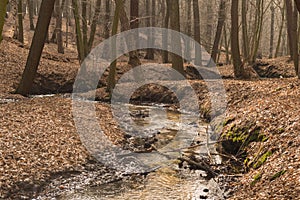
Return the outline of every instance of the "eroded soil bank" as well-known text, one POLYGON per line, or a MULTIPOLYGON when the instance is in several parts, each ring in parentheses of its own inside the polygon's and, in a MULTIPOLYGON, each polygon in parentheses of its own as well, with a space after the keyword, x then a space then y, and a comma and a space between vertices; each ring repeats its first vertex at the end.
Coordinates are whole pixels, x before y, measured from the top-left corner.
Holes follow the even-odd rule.
MULTIPOLYGON (((300 114, 300 81, 293 77, 292 67, 287 58, 263 61, 274 67, 266 68, 265 76, 269 78, 245 81, 232 79, 232 66, 224 66, 219 68, 225 78, 224 83, 228 104, 226 112, 226 119, 223 123, 224 127, 220 141, 220 152, 226 157, 224 164, 226 173, 238 177, 231 181, 229 187, 233 190, 230 199, 298 199, 300 192, 299 150, 300 114), (275 68, 277 78, 270 78, 272 73, 275 68)), ((49 181, 58 176, 72 176, 77 173, 90 173, 90 162, 93 162, 77 135, 71 112, 71 100, 58 96, 42 98, 27 98, 12 94, 20 78, 26 59, 27 50, 10 41, 5 40, 0 44, 5 47, 0 49, 0 77, 1 81, 0 94, 1 125, 0 130, 0 141, 1 151, 0 169, 1 199, 24 199, 36 196, 41 193, 49 181)), ((34 93, 58 93, 69 92, 77 73, 78 65, 72 51, 68 52, 62 57, 54 53, 54 47, 48 45, 42 59, 35 85, 34 93)), ((191 84, 198 95, 202 115, 208 119, 210 111, 210 100, 204 82, 200 80, 190 80, 191 84)), ((167 95, 169 91, 151 86, 140 90, 144 100, 155 99, 159 102, 167 103, 176 101, 172 95, 167 95), (152 99, 151 92, 158 97, 152 99)), ((111 116, 108 104, 99 103, 96 110, 100 116, 106 119, 105 123, 100 123, 111 136, 117 138, 121 137, 118 132, 113 131, 112 127, 117 126, 111 116)), ((105 100, 105 94, 103 89, 98 89, 96 98, 105 100)), ((115 180, 117 176, 110 175, 107 180, 115 180)), ((123 69, 124 63, 118 66, 123 69)), ((99 177, 105 174, 104 170, 99 177)), ((106 84, 100 82, 100 86, 106 84)), ((64 190, 62 186, 59 190, 64 190)))

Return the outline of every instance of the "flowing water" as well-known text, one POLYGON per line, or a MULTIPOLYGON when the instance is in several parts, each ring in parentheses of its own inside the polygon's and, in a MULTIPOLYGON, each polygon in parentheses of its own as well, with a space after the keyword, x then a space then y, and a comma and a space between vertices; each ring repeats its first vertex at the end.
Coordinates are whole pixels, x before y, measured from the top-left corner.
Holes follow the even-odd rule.
MULTIPOLYGON (((179 160, 173 158, 160 166, 160 160, 153 160, 158 166, 156 170, 150 173, 143 180, 129 179, 123 179, 93 187, 89 187, 76 191, 72 191, 67 194, 62 195, 59 199, 66 200, 90 200, 94 199, 107 200, 123 199, 121 200, 158 200, 179 199, 187 200, 210 199, 223 199, 223 193, 216 182, 212 179, 209 180, 205 179, 206 173, 200 170, 191 170, 184 166, 179 168, 179 160)), ((207 155, 208 148, 210 152, 216 153, 214 145, 209 136, 208 124, 206 124, 199 119, 199 117, 189 113, 182 113, 165 109, 164 106, 141 106, 129 105, 129 109, 133 120, 137 126, 146 127, 145 132, 155 132, 156 142, 152 144, 158 149, 164 149, 164 146, 173 143, 167 148, 174 150, 177 144, 175 140, 179 130, 183 131, 183 135, 191 136, 190 145, 197 144, 193 152, 196 156, 207 155)), ((179 149, 177 152, 179 156, 187 152, 188 146, 184 149, 179 149)), ((221 159, 217 156, 212 157, 216 163, 220 163, 221 159)), ((160 151, 167 154, 168 150, 160 151)))

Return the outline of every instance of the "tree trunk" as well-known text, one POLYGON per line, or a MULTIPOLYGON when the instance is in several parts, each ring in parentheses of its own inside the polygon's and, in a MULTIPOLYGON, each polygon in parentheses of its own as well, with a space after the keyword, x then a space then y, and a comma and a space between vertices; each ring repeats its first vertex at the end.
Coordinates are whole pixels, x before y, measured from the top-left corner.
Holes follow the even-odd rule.
POLYGON ((48 28, 50 23, 51 17, 54 7, 55 0, 43 0, 42 2, 38 19, 35 32, 33 38, 27 61, 24 72, 23 73, 22 78, 18 87, 16 93, 23 95, 28 95, 30 92, 33 82, 35 76, 37 71, 45 41, 48 32, 48 28))
POLYGON ((24 39, 23 24, 23 7, 22 9, 23 5, 22 0, 19 0, 18 3, 18 41, 22 43, 24 43, 24 39))
MULTIPOLYGON (((199 8, 199 4, 198 0, 193 0, 193 4, 194 22, 194 40, 201 45, 200 28, 200 21, 199 8)), ((197 65, 201 66, 202 64, 202 52, 201 48, 197 48, 198 45, 197 45, 195 50, 195 65, 197 65)))
POLYGON ((6 6, 8 2, 8 0, 3 0, 5 1, 0 1, 0 44, 2 40, 2 38, 3 26, 4 26, 6 11, 6 6))
POLYGON ((63 40, 62 37, 62 10, 60 4, 60 0, 56 0, 56 1, 55 5, 57 14, 56 23, 56 36, 58 49, 58 53, 64 54, 63 40))
POLYGON ((72 0, 73 8, 74 17, 75 21, 76 34, 76 38, 77 48, 79 60, 81 62, 83 61, 85 57, 84 52, 84 48, 82 36, 81 29, 79 13, 78 4, 77 0, 72 0))
POLYGON ((248 32, 247 12, 247 0, 242 0, 242 39, 243 49, 243 53, 244 61, 247 62, 249 61, 249 47, 248 32))
MULTIPOLYGON (((192 17, 191 18, 192 9, 191 11, 192 2, 191 0, 187 0, 186 3, 187 10, 186 17, 186 23, 187 21, 186 28, 186 33, 190 38, 192 35, 192 29, 190 21, 192 17)), ((189 42, 186 42, 185 47, 185 57, 189 63, 191 61, 190 44, 189 42)))
POLYGON ((82 19, 82 33, 83 39, 82 37, 84 52, 84 59, 88 54, 88 41, 87 34, 88 30, 87 13, 87 0, 82 0, 82 11, 81 15, 82 19))
POLYGON ((244 68, 240 57, 239 40, 239 17, 238 13, 239 7, 239 0, 232 0, 231 11, 231 19, 232 23, 231 28, 231 46, 232 56, 234 68, 234 73, 236 78, 243 78, 244 74, 244 68))
MULTIPOLYGON (((120 15, 121 26, 122 32, 130 30, 130 22, 127 16, 124 6, 124 4, 121 5, 119 13, 120 11, 119 17, 120 15)), ((129 63, 132 67, 134 67, 139 66, 141 63, 138 56, 138 52, 136 51, 131 51, 133 52, 129 52, 129 58, 130 56, 129 63)), ((128 46, 132 45, 126 41, 127 42, 127 46, 128 46)))
MULTIPOLYGON (((164 21, 164 28, 166 29, 170 28, 169 27, 170 15, 170 0, 166 0, 165 3, 166 1, 166 13, 164 21)), ((169 37, 168 39, 168 34, 167 30, 163 33, 162 39, 163 43, 163 48, 166 49, 167 49, 168 43, 169 37)), ((167 51, 163 51, 163 63, 169 63, 169 52, 167 51)))
POLYGON ((296 71, 296 74, 298 74, 299 57, 298 48, 298 34, 297 30, 298 22, 298 13, 296 7, 293 11, 293 6, 292 1, 288 0, 286 0, 286 7, 287 23, 288 33, 289 45, 291 57, 293 59, 295 71, 296 71))
MULTIPOLYGON (((116 68, 117 60, 115 60, 111 63, 107 82, 107 92, 109 92, 110 96, 111 96, 116 83, 115 76, 116 78, 116 68)), ((123 0, 117 0, 115 1, 116 5, 113 22, 112 29, 112 36, 116 35, 117 33, 119 20, 120 18, 120 11, 123 6, 123 0)), ((116 54, 116 40, 112 40, 111 49, 112 47, 112 53, 116 54)), ((116 55, 112 55, 112 57, 116 57, 116 55)))
POLYGON ((279 34, 277 42, 275 54, 275 58, 279 56, 280 47, 281 45, 281 40, 283 36, 283 30, 285 19, 285 5, 286 7, 285 1, 283 1, 284 3, 283 8, 281 8, 281 23, 280 27, 279 34))
POLYGON ((213 3, 211 0, 207 0, 206 5, 207 10, 206 17, 207 15, 206 26, 206 47, 208 52, 211 52, 212 39, 213 29, 213 24, 212 26, 213 18, 212 2, 213 3))
POLYGON ((275 9, 274 4, 275 3, 271 2, 270 11, 271 9, 271 24, 270 39, 270 45, 269 54, 269 58, 273 58, 274 43, 274 39, 275 25, 275 9))
MULTIPOLYGON (((139 0, 131 0, 130 3, 130 28, 133 29, 139 28, 139 0)), ((131 53, 130 52, 129 60, 129 64, 130 64, 135 67, 136 66, 140 65, 141 63, 138 56, 138 51, 136 51, 131 53)), ((137 47, 138 45, 138 40, 135 40, 136 44, 137 47)), ((139 37, 138 34, 134 37, 138 38, 139 37)), ((127 16, 125 12, 125 16, 122 16, 127 18, 127 16)))
POLYGON ((105 39, 109 38, 110 35, 109 31, 110 33, 110 0, 106 0, 105 5, 105 22, 104 33, 104 37, 105 39))
POLYGON ((33 0, 27 0, 29 14, 30 26, 30 30, 34 30, 35 29, 34 25, 33 16, 33 8, 34 10, 33 5, 33 0))
MULTIPOLYGON (((175 31, 180 32, 180 21, 179 4, 179 0, 172 0, 170 12, 170 25, 171 29, 175 31)), ((184 75, 183 59, 182 59, 181 55, 179 55, 172 53, 172 68, 176 70, 183 75, 184 75)), ((181 37, 176 34, 171 34, 172 44, 171 42, 171 47, 174 52, 174 50, 177 52, 182 52, 181 41, 181 37)))
POLYGON ((250 64, 256 63, 255 62, 257 57, 258 49, 260 44, 262 32, 263 18, 264 13, 263 10, 264 4, 264 0, 256 0, 256 12, 254 26, 254 31, 253 29, 254 35, 252 41, 250 57, 250 64))
POLYGON ((221 0, 219 8, 218 21, 216 34, 213 46, 211 57, 212 61, 216 62, 217 55, 218 53, 220 40, 221 38, 222 32, 224 25, 226 15, 225 10, 226 2, 225 0, 221 0))
POLYGON ((295 0, 295 4, 297 8, 298 12, 300 12, 300 0, 295 0))
MULTIPOLYGON (((147 19, 146 22, 146 26, 149 27, 155 25, 155 17, 153 13, 151 14, 150 13, 150 2, 151 2, 150 0, 146 0, 146 15, 147 19), (151 15, 151 19, 150 16, 150 14, 151 15)), ((148 48, 147 51, 145 58, 146 59, 153 60, 154 58, 154 49, 152 49, 148 48)), ((148 38, 148 42, 149 46, 152 46, 153 42, 153 37, 149 37, 151 38, 148 38)), ((155 0, 152 0, 152 12, 155 12, 155 0), (153 8, 154 5, 154 10, 153 8)))
POLYGON ((88 51, 87 53, 89 54, 92 48, 94 40, 97 27, 97 26, 99 19, 101 8, 101 0, 97 0, 96 5, 95 11, 92 22, 91 27, 90 35, 88 43, 88 51))

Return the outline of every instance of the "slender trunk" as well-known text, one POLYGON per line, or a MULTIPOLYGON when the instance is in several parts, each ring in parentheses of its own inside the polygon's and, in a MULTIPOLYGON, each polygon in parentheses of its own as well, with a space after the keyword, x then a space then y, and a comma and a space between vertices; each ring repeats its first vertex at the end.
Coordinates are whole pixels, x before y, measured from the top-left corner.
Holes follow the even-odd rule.
MULTIPOLYGON (((172 2, 170 12, 170 23, 171 29, 173 29, 175 31, 180 32, 180 21, 179 4, 179 0, 172 0, 172 2)), ((172 53, 172 68, 176 70, 183 75, 186 73, 184 73, 183 60, 180 54, 179 55, 172 53)), ((173 51, 178 52, 182 52, 181 43, 181 37, 176 34, 171 34, 172 44, 171 42, 171 47, 173 51)))
POLYGON ((56 36, 58 49, 58 53, 64 54, 63 40, 62 37, 62 10, 60 5, 60 1, 58 0, 56 0, 56 1, 55 5, 57 14, 56 23, 56 28, 57 26, 56 32, 56 36))
POLYGON ((234 68, 234 73, 236 78, 242 78, 244 75, 244 70, 240 56, 239 41, 239 19, 238 12, 237 12, 239 9, 239 0, 232 0, 231 11, 231 19, 232 23, 231 28, 231 46, 232 56, 234 68))
MULTIPOLYGON (((170 0, 166 0, 166 15, 164 21, 164 28, 167 29, 169 28, 170 14, 170 0)), ((163 45, 164 49, 167 49, 168 45, 168 39, 169 41, 168 34, 167 30, 165 30, 163 34, 163 39, 162 37, 163 45)), ((163 51, 163 63, 168 63, 169 61, 169 52, 167 51, 163 51)))
POLYGON ((231 62, 230 56, 229 53, 230 39, 228 40, 226 25, 225 23, 224 26, 224 42, 225 50, 226 60, 226 64, 230 64, 231 62))
POLYGON ((216 62, 217 55, 218 53, 220 40, 221 38, 222 32, 224 25, 226 15, 225 10, 226 2, 225 0, 221 0, 219 8, 218 21, 216 34, 213 46, 211 57, 212 61, 216 62))
POLYGON ((45 41, 48 32, 48 28, 50 23, 51 17, 54 7, 55 0, 43 0, 41 4, 41 9, 40 7, 41 12, 39 14, 38 20, 32 42, 24 72, 23 73, 22 78, 18 87, 16 93, 23 95, 27 95, 29 94, 37 71, 45 41))
MULTIPOLYGON (((111 96, 116 83, 115 76, 116 78, 116 68, 117 60, 115 60, 111 63, 107 82, 107 92, 109 92, 110 96, 111 96)), ((120 18, 120 11, 122 6, 123 8, 123 0, 117 0, 115 1, 116 5, 113 22, 112 29, 112 36, 116 35, 117 33, 119 20, 120 18)), ((111 46, 112 50, 111 53, 116 54, 116 41, 115 38, 112 42, 111 46)), ((116 55, 112 55, 113 58, 117 56, 116 55)))
POLYGON ((99 20, 101 5, 101 0, 97 0, 96 5, 95 11, 92 22, 91 26, 90 35, 89 39, 88 44, 87 54, 90 53, 91 50, 93 45, 94 40, 97 27, 98 22, 99 20))
MULTIPOLYGON (((200 19, 199 8, 199 4, 198 0, 193 0, 193 4, 194 22, 194 36, 195 41, 201 45, 200 28, 200 19)), ((195 57, 195 65, 197 65, 201 66, 202 64, 202 51, 200 47, 199 49, 197 44, 196 46, 195 57)))
POLYGON ((82 19, 82 36, 84 37, 82 37, 84 53, 84 57, 85 57, 89 54, 87 53, 88 51, 88 40, 87 35, 88 31, 87 14, 87 0, 82 0, 82 11, 81 15, 82 19))
POLYGON ((252 42, 250 58, 250 62, 251 64, 255 63, 258 51, 259 46, 260 44, 262 31, 263 19, 263 14, 264 0, 256 0, 256 14, 254 26, 254 34, 252 42))
POLYGON ((68 43, 69 31, 69 22, 70 18, 69 13, 69 0, 66 0, 66 11, 65 9, 66 15, 66 22, 65 24, 66 28, 66 32, 65 39, 66 47, 68 47, 68 43))
MULTIPOLYGON (((124 6, 121 6, 119 12, 121 13, 119 14, 120 18, 122 32, 130 30, 130 22, 128 17, 127 16, 124 6)), ((138 56, 138 52, 136 51, 131 51, 133 52, 129 52, 129 58, 130 56, 129 63, 132 67, 134 67, 139 66, 141 63, 138 56)), ((127 46, 128 46, 132 45, 126 41, 127 42, 127 46)), ((135 39, 130 40, 132 41, 135 39)))
POLYGON ((278 57, 280 49, 281 44, 281 40, 283 36, 283 30, 285 19, 285 7, 286 5, 284 0, 284 4, 282 9, 281 10, 281 23, 280 27, 279 34, 277 42, 275 54, 275 58, 278 57))
POLYGON ((206 17, 207 15, 206 26, 206 48, 208 52, 211 52, 212 37, 213 31, 213 24, 212 26, 213 20, 213 19, 212 3, 214 3, 210 0, 207 0, 206 4, 207 6, 207 12, 206 17))
POLYGON ((79 60, 81 62, 83 61, 85 57, 84 53, 84 49, 82 37, 80 21, 79 13, 78 4, 77 0, 72 0, 73 8, 74 17, 75 21, 76 34, 76 38, 77 48, 79 60))
MULTIPOLYGON (((146 11, 147 19, 146 26, 148 27, 153 26, 151 27, 155 26, 155 0, 152 0, 152 13, 153 11, 151 18, 150 17, 150 0, 146 0, 146 11)), ((148 48, 147 51, 145 58, 146 59, 153 60, 154 58, 154 49, 148 48)), ((149 46, 152 46, 153 44, 153 37, 149 37, 151 38, 148 38, 148 42, 149 46)))
POLYGON ((293 29, 292 31, 293 23, 293 6, 291 1, 289 0, 285 0, 286 4, 286 10, 287 26, 288 40, 290 55, 290 56, 292 60, 294 56, 293 55, 294 51, 293 53, 293 42, 294 44, 293 37, 293 29))
MULTIPOLYGON (((186 30, 186 34, 190 37, 192 36, 192 29, 190 21, 191 17, 192 18, 191 16, 192 10, 191 6, 192 2, 191 0, 187 0, 186 3, 187 10, 186 17, 186 23, 187 21, 186 28, 187 26, 186 30)), ((184 42, 186 43, 185 46, 185 58, 186 58, 189 63, 191 59, 190 47, 190 43, 188 42, 184 42)))
POLYGON ((18 3, 18 41, 22 43, 24 43, 24 39, 23 24, 23 7, 22 9, 23 5, 22 0, 19 0, 18 3))
POLYGON ((244 61, 247 62, 249 61, 249 41, 248 37, 247 14, 247 0, 242 0, 242 35, 243 49, 243 53, 244 61))
MULTIPOLYGON (((130 28, 133 29, 139 28, 139 1, 137 0, 131 0, 130 3, 130 28)), ((136 66, 141 64, 140 60, 139 62, 138 51, 134 51, 136 52, 131 52, 129 58, 129 64, 135 67, 136 66)), ((138 40, 135 40, 136 46, 138 46, 138 40)), ((138 33, 134 36, 137 38, 139 37, 138 33)), ((127 18, 125 11, 124 10, 125 16, 123 16, 127 18)))
POLYGON ((271 25, 270 38, 270 45, 269 54, 269 58, 273 58, 274 41, 275 21, 275 8, 273 2, 271 2, 271 8, 270 6, 271 14, 271 23, 270 27, 271 25))
POLYGON ((33 8, 34 10, 33 5, 33 0, 27 0, 29 14, 30 26, 30 30, 34 30, 35 29, 34 25, 33 16, 34 15, 33 12, 33 8))
POLYGON ((104 37, 105 39, 109 38, 110 34, 109 32, 110 30, 110 0, 106 0, 105 5, 105 22, 104 33, 104 37))

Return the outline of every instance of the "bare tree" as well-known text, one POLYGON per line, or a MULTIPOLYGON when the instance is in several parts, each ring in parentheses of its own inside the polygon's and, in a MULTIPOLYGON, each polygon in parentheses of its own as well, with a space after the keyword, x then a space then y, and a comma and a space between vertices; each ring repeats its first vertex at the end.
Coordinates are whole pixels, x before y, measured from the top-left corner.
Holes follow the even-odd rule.
POLYGON ((22 0, 19 0, 18 3, 18 37, 17 37, 20 42, 23 43, 24 43, 24 37, 23 22, 23 5, 22 0))
POLYGON ((34 24, 33 18, 34 14, 33 8, 34 10, 33 4, 33 0, 27 0, 28 9, 29 13, 30 26, 30 30, 34 30, 35 29, 34 24))
POLYGON ((239 18, 238 14, 239 6, 239 0, 232 0, 231 9, 231 22, 232 20, 231 29, 231 46, 232 56, 234 68, 234 73, 236 78, 243 78, 244 74, 244 67, 241 60, 240 56, 239 41, 239 18))
MULTIPOLYGON (((180 21, 179 4, 179 0, 172 0, 172 3, 168 6, 172 6, 170 8, 170 27, 175 31, 180 32, 180 21)), ((177 55, 172 53, 172 68, 173 68, 183 75, 184 75, 184 72, 182 55, 177 55)), ((177 52, 182 52, 181 43, 181 38, 177 35, 179 34, 171 34, 172 43, 171 44, 172 49, 176 51, 177 52)))
POLYGON ((273 57, 274 43, 275 22, 275 7, 273 1, 271 1, 271 7, 270 5, 271 15, 271 24, 270 39, 270 45, 269 54, 269 58, 272 58, 273 57))
POLYGON ((56 13, 57 11, 56 22, 56 36, 58 49, 58 53, 59 53, 63 54, 64 52, 63 42, 62 35, 62 13, 61 9, 60 0, 56 0, 55 7, 56 13))
MULTIPOLYGON (((116 83, 115 76, 116 78, 116 67, 117 61, 115 60, 111 63, 109 73, 107 80, 107 93, 108 91, 110 95, 111 97, 111 95, 116 83)), ((123 0, 116 0, 115 2, 116 6, 114 16, 112 28, 112 36, 116 35, 117 33, 120 16, 120 12, 122 7, 124 6, 123 4, 123 0)), ((112 40, 112 42, 111 46, 112 50, 111 52, 115 54, 116 52, 116 40, 112 40)))
MULTIPOLYGON (((198 0, 193 0, 193 4, 194 22, 194 37, 195 41, 201 44, 200 27, 200 19, 199 8, 199 4, 198 0)), ((199 49, 197 44, 195 51, 195 64, 197 65, 201 65, 202 63, 202 51, 200 47, 199 49)))
POLYGON ((295 70, 298 75, 299 56, 298 49, 298 12, 295 5, 295 9, 293 11, 293 2, 289 0, 286 0, 286 11, 287 23, 288 35, 290 51, 291 57, 294 63, 295 70))
POLYGON ((217 30, 216 33, 213 46, 211 57, 212 60, 216 62, 217 55, 218 53, 219 45, 222 33, 222 32, 224 25, 226 14, 225 12, 226 2, 225 0, 221 0, 220 2, 218 18, 217 30))
POLYGON ((55 0, 43 0, 41 4, 39 15, 36 27, 28 57, 24 72, 23 73, 22 78, 18 87, 16 91, 16 93, 23 95, 28 95, 30 92, 33 82, 35 76, 37 71, 45 41, 47 35, 52 13, 53 12, 55 0))

